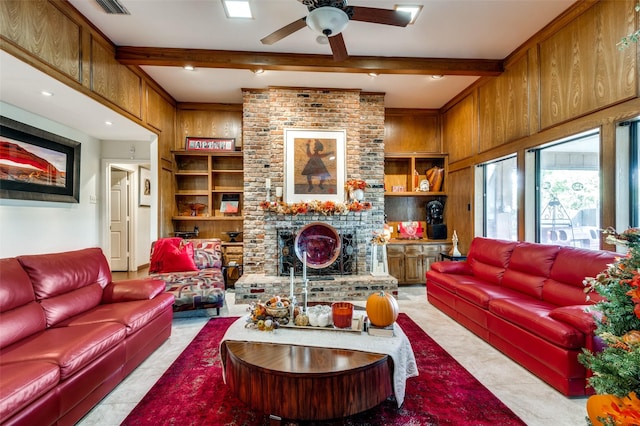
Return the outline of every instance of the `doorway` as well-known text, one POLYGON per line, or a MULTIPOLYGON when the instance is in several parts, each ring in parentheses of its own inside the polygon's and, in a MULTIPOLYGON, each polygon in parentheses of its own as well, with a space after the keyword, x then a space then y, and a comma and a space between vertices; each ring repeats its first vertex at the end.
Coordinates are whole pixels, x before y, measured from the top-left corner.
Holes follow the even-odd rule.
POLYGON ((110 222, 109 226, 110 234, 110 244, 111 250, 110 257, 111 271, 128 271, 130 264, 130 226, 131 222, 130 187, 129 183, 131 173, 125 170, 111 167, 110 174, 110 222))

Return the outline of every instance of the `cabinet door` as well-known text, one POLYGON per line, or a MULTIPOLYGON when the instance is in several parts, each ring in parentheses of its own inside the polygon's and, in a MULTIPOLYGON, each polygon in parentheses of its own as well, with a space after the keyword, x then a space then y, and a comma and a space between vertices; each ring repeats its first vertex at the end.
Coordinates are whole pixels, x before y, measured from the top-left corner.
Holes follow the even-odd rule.
POLYGON ((435 262, 440 260, 441 245, 438 244, 434 245, 425 245, 423 248, 423 265, 425 274, 430 268, 431 264, 435 262))
POLYGON ((387 245, 387 258, 388 262, 389 274, 397 279, 399 283, 403 283, 405 279, 405 275, 404 271, 405 267, 404 256, 404 247, 400 246, 387 245))
POLYGON ((423 265, 423 259, 422 246, 418 245, 410 245, 405 248, 405 282, 411 284, 424 282, 424 277, 425 271, 423 265))

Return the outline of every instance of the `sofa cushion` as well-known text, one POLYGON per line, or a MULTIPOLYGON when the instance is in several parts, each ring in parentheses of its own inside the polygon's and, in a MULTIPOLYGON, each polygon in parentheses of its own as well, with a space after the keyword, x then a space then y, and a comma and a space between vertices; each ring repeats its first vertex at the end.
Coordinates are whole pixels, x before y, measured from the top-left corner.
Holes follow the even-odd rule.
POLYGON ((121 324, 115 323, 103 323, 99 324, 89 324, 70 327, 54 327, 26 338, 0 351, 0 358, 3 364, 25 361, 47 361, 58 365, 60 369, 60 376, 61 380, 68 378, 98 357, 124 340, 126 333, 125 327, 121 324))
POLYGON ((520 242, 514 249, 510 258, 508 267, 504 273, 502 281, 502 285, 508 287, 539 299, 542 298, 542 289, 544 281, 549 275, 552 266, 560 248, 559 246, 538 244, 525 242, 520 242))
POLYGON ((17 258, 29 276, 35 292, 36 300, 40 300, 66 293, 96 283, 103 288, 112 280, 108 263, 100 248, 91 248, 81 250, 59 253, 21 256, 17 258))
POLYGON ((152 274, 151 277, 155 279, 161 280, 165 283, 167 292, 172 287, 186 285, 195 285, 204 288, 218 288, 223 290, 225 289, 224 278, 221 269, 208 269, 204 270, 185 272, 178 272, 162 274, 152 274))
POLYGON ((0 423, 4 424, 7 419, 38 398, 56 386, 60 379, 60 369, 56 364, 45 361, 29 361, 0 365, 0 376, 2 379, 2 386, 0 386, 0 423))
POLYGON ((504 272, 508 265, 512 252, 517 242, 490 239, 477 237, 472 240, 468 255, 468 261, 474 275, 480 279, 493 284, 498 284, 501 282, 504 272))
POLYGON ((222 243, 220 239, 212 239, 195 239, 189 240, 193 243, 194 249, 194 257, 196 265, 199 269, 214 268, 222 268, 222 250, 221 252, 222 243))
POLYGON ((562 246, 551 269, 549 279, 543 284, 542 299, 558 306, 577 305, 582 305, 586 303, 593 303, 602 299, 599 295, 591 293, 588 301, 585 292, 584 281, 586 277, 594 277, 607 268, 607 265, 614 262, 617 254, 613 252, 590 250, 562 246))
POLYGON ((474 304, 484 309, 488 309, 489 303, 492 300, 498 298, 521 298, 522 294, 515 290, 497 285, 479 282, 473 285, 456 285, 455 290, 456 294, 474 304))
POLYGON ((95 283, 91 285, 57 296, 41 300, 40 303, 45 313, 48 328, 54 326, 60 322, 72 317, 80 313, 90 310, 99 304, 101 300, 103 292, 99 284, 95 283))
POLYGON ((153 245, 149 271, 151 273, 164 273, 188 271, 197 271, 198 269, 194 260, 194 251, 193 244, 179 238, 165 238, 157 240, 153 245))
POLYGON ((103 304, 87 312, 82 313, 70 319, 59 324, 58 327, 88 325, 102 323, 119 323, 126 327, 127 335, 133 334, 150 322, 173 304, 174 300, 173 296, 168 293, 164 293, 150 300, 132 301, 110 304, 103 304))
POLYGON ((2 329, 0 336, 0 348, 7 346, 23 338, 45 329, 46 325, 44 313, 40 305, 36 302, 32 286, 28 276, 16 258, 12 258, 0 259, 0 310, 2 329))
POLYGON ((529 297, 520 297, 522 298, 504 299, 494 299, 489 302, 489 311, 495 315, 516 325, 556 345, 569 349, 579 349, 585 346, 585 338, 584 334, 575 328, 565 323, 556 320, 550 317, 550 313, 556 306, 543 301, 529 297))

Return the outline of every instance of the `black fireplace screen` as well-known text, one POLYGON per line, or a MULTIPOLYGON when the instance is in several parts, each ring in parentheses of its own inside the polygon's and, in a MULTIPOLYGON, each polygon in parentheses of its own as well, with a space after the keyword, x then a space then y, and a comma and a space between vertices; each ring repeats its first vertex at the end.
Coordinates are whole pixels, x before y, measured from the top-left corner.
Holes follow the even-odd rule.
MULTIPOLYGON (((340 275, 350 275, 357 274, 357 254, 356 231, 352 229, 348 230, 339 230, 342 248, 340 254, 333 263, 323 268, 318 269, 307 267, 307 276, 313 276, 340 275)), ((294 266, 294 272, 296 276, 301 276, 303 272, 303 265, 301 260, 296 256, 295 247, 296 232, 289 230, 278 230, 278 247, 279 251, 278 260, 278 271, 280 276, 290 276, 290 267, 294 266)))

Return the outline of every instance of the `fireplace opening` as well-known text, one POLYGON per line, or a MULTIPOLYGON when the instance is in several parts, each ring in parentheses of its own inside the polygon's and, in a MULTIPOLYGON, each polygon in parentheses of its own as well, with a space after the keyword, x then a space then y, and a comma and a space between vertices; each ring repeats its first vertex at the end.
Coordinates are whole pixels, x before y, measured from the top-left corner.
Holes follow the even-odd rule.
MULTIPOLYGON (((319 265, 307 266, 307 277, 325 277, 333 275, 353 275, 358 273, 357 266, 357 236, 355 228, 346 228, 342 229, 335 229, 340 240, 340 251, 334 261, 329 264, 324 264, 320 258, 319 265)), ((296 241, 299 234, 302 229, 280 229, 277 231, 278 251, 278 274, 281 276, 289 276, 292 266, 297 277, 303 274, 303 263, 300 258, 296 253, 296 241)), ((326 237, 318 236, 319 240, 326 237)))

